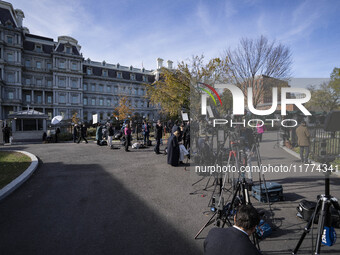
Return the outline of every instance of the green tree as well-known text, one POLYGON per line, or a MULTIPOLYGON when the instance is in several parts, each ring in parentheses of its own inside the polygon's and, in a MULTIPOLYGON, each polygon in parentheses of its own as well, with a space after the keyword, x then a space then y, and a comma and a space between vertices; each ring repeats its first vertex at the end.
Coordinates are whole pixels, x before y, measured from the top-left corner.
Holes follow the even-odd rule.
POLYGON ((340 109, 340 68, 334 68, 330 76, 330 81, 326 83, 321 84, 319 88, 312 86, 308 88, 311 92, 311 100, 307 103, 307 107, 311 110, 321 110, 327 112, 338 109, 340 109))

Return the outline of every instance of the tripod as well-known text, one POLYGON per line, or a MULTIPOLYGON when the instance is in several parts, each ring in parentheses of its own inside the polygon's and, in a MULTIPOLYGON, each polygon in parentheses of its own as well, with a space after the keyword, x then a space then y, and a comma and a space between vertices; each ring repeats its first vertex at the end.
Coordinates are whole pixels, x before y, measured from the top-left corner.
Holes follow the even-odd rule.
POLYGON ((291 254, 296 255, 305 237, 310 231, 313 221, 317 214, 320 212, 318 223, 316 244, 315 248, 314 253, 316 255, 320 254, 321 244, 323 238, 324 230, 324 226, 331 227, 331 215, 330 211, 331 205, 337 210, 340 216, 340 206, 336 198, 331 196, 330 193, 329 171, 326 171, 329 165, 327 162, 325 170, 326 170, 325 177, 325 194, 321 195, 317 203, 316 208, 314 212, 306 226, 295 248, 291 254))
POLYGON ((251 152, 255 153, 256 155, 256 159, 258 164, 259 172, 259 180, 260 190, 260 194, 262 194, 262 179, 263 181, 264 187, 265 189, 266 197, 270 212, 271 212, 271 216, 273 216, 273 212, 271 206, 271 204, 269 198, 268 191, 267 187, 264 173, 262 170, 262 161, 259 149, 259 143, 258 138, 256 135, 255 141, 252 147, 251 152), (262 177, 261 179, 261 175, 262 173, 262 177))
MULTIPOLYGON (((214 192, 215 192, 217 185, 219 179, 220 183, 220 195, 216 210, 212 216, 206 223, 198 232, 195 236, 196 240, 200 234, 206 227, 210 225, 216 221, 217 222, 216 226, 220 227, 220 221, 221 219, 224 215, 223 210, 224 212, 224 205, 223 192, 225 189, 226 181, 228 176, 228 172, 226 172, 222 182, 221 178, 215 177, 215 187, 214 192), (216 219, 215 218, 214 220, 215 216, 217 216, 216 219)), ((228 162, 227 165, 229 166, 233 156, 235 161, 236 169, 238 169, 239 171, 238 162, 237 151, 234 149, 237 147, 235 147, 233 142, 231 142, 231 149, 229 152, 228 162)), ((212 206, 215 203, 213 195, 208 203, 212 202, 212 206)))

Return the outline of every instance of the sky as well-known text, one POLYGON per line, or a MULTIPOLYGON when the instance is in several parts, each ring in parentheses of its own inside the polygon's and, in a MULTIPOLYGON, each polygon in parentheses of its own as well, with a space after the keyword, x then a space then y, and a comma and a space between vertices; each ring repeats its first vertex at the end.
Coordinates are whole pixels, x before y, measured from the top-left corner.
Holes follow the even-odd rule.
POLYGON ((238 44, 240 39, 245 37, 255 39, 262 35, 266 36, 270 41, 275 41, 290 47, 292 54, 292 76, 299 78, 328 78, 334 67, 340 67, 340 1, 336 0, 234 0, 217 1, 209 0, 157 0, 153 1, 111 0, 12 0, 13 7, 25 11, 24 26, 29 27, 30 33, 53 38, 55 41, 59 35, 67 35, 77 39, 82 47, 81 51, 85 59, 89 58, 95 61, 105 61, 112 64, 131 65, 138 68, 144 67, 149 70, 156 68, 156 59, 172 60, 175 65, 180 61, 187 61, 194 55, 204 55, 206 60, 217 57, 222 57, 226 49, 234 49, 238 44))

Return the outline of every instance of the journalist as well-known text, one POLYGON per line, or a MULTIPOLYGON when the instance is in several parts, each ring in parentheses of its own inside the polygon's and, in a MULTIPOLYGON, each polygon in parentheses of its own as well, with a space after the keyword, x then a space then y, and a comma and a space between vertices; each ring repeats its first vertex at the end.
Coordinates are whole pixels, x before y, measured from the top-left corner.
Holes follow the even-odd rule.
POLYGON ((228 228, 214 228, 209 231, 208 235, 205 240, 204 245, 204 249, 205 255, 235 254, 242 255, 261 255, 261 254, 254 245, 249 238, 255 231, 256 226, 259 225, 260 217, 257 211, 253 206, 249 205, 243 205, 238 208, 236 215, 234 217, 235 226, 228 228))

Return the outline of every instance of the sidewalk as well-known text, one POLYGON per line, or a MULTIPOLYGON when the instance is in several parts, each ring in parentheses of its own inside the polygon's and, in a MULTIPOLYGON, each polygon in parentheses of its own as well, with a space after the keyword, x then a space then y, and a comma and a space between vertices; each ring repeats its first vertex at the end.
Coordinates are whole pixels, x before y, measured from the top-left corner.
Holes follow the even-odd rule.
MULTIPOLYGON (((261 243, 261 249, 267 254, 277 253, 278 254, 284 254, 283 250, 288 254, 295 246, 307 223, 296 217, 296 208, 302 199, 317 201, 317 195, 324 194, 324 174, 315 171, 311 174, 311 169, 302 168, 302 172, 300 172, 300 160, 288 153, 283 149, 276 146, 276 133, 269 132, 264 134, 264 139, 260 146, 260 151, 263 164, 292 166, 293 170, 295 166, 298 171, 287 173, 265 173, 265 177, 267 181, 274 181, 282 184, 285 201, 273 203, 275 224, 278 228, 272 235, 261 243)), ((334 197, 340 198, 340 178, 334 175, 330 180, 331 185, 330 189, 331 193, 334 197)), ((331 247, 322 247, 321 254, 340 254, 340 242, 331 247)), ((311 234, 308 234, 299 251, 310 252, 311 242, 311 234)), ((266 210, 266 205, 256 202, 254 206, 262 206, 266 210)), ((316 234, 316 230, 314 230, 314 240, 316 234)), ((340 233, 338 228, 336 232, 340 233)))

